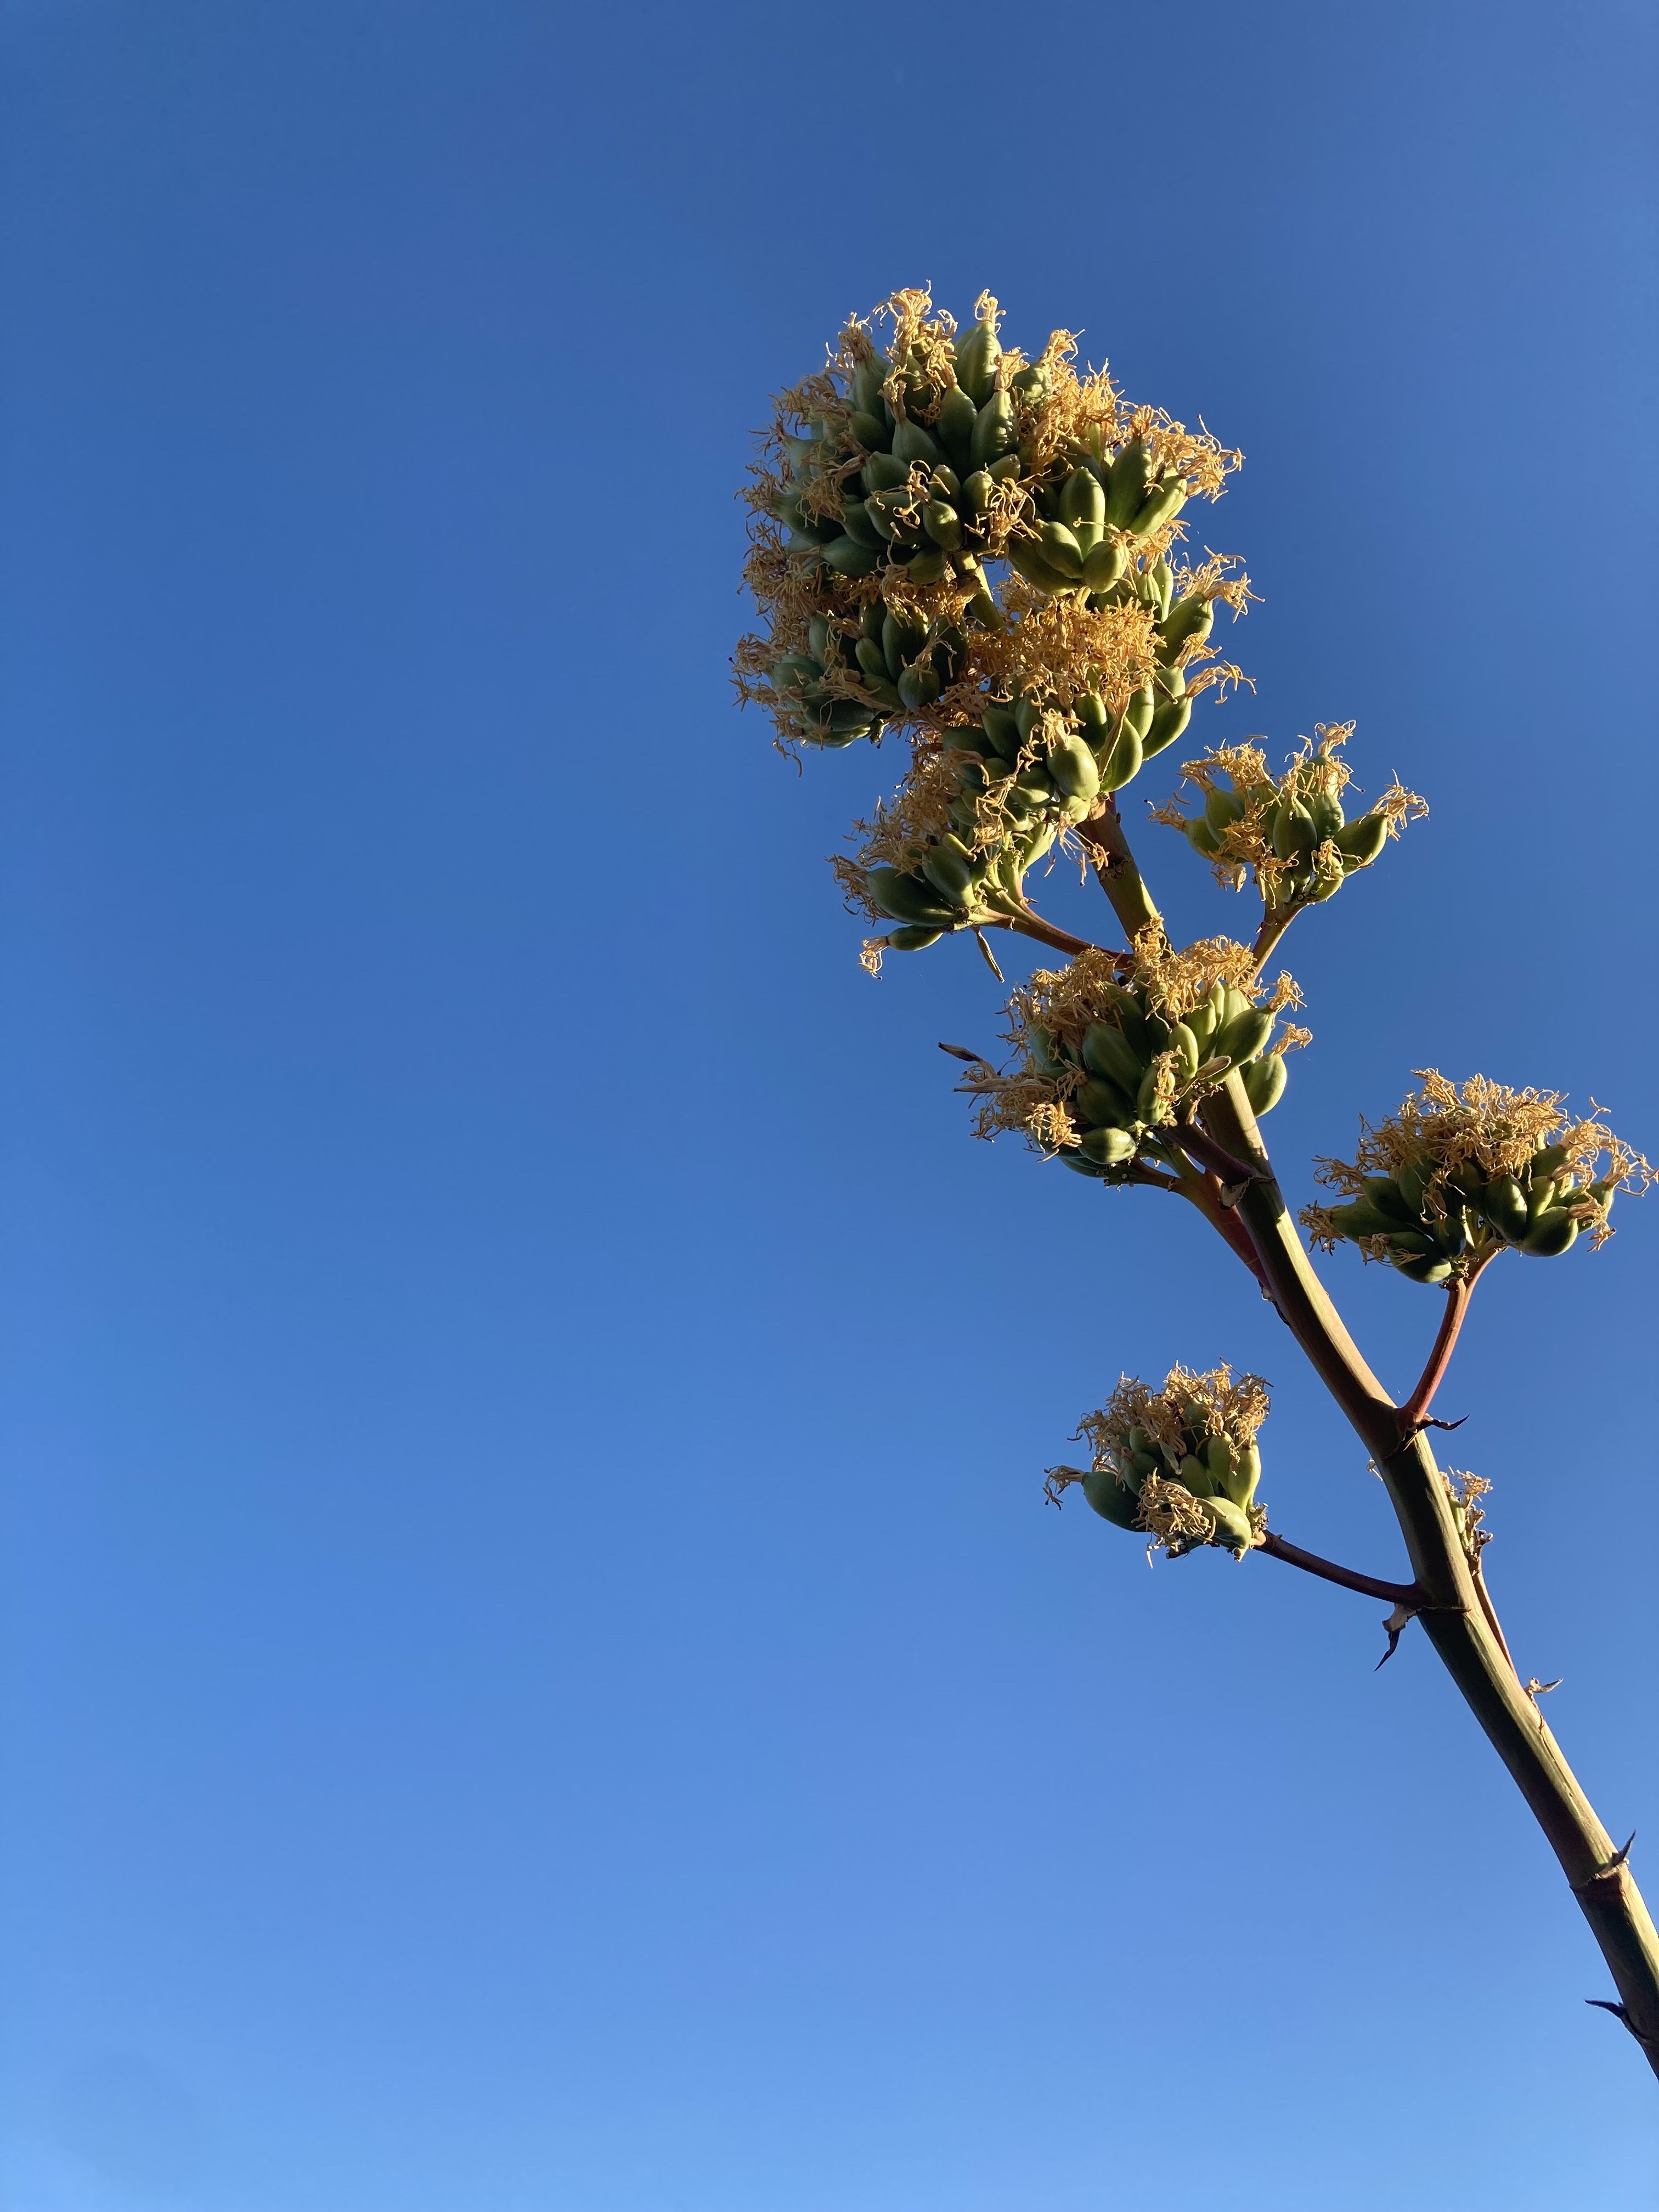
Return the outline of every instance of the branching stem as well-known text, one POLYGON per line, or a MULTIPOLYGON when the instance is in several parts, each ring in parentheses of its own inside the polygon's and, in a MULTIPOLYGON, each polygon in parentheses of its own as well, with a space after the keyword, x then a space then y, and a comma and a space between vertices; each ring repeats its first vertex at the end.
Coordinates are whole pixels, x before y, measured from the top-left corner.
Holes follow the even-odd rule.
POLYGON ((1618 2014, 1659 2074, 1659 1936, 1629 1869, 1573 1775, 1541 1714, 1520 1683, 1489 1600, 1467 1555, 1449 1491, 1422 1429, 1401 1436, 1401 1412, 1374 1377, 1315 1273, 1276 1182, 1251 1109, 1236 1072, 1202 1109, 1207 1129, 1230 1152, 1255 1163, 1258 1176, 1242 1193, 1237 1207, 1254 1244, 1275 1305, 1355 1429, 1387 1487, 1406 1541, 1425 1633, 1520 1790, 1553 1849, 1608 1966, 1621 2000, 1618 2014))
POLYGON ((1158 1137, 1166 1143, 1176 1145, 1215 1174, 1229 1187, 1236 1187, 1255 1180, 1259 1171, 1255 1166, 1235 1158, 1196 1122, 1188 1120, 1158 1130, 1158 1137))
POLYGON ((1254 1245, 1235 1211, 1223 1203, 1222 1187, 1216 1177, 1212 1176, 1185 1176, 1168 1185, 1190 1201, 1249 1270, 1266 1296, 1270 1295, 1254 1245))
POLYGON ((1085 951, 1105 950, 1044 920, 1029 907, 1018 915, 989 915, 976 927, 1007 928, 1073 957, 1085 951))
POLYGON ((1138 1162, 1130 1170, 1129 1179, 1134 1182, 1182 1195, 1189 1195, 1183 1183, 1175 1176, 1164 1171, 1147 1167, 1138 1162))
POLYGON ((1424 1423, 1435 1395, 1449 1364, 1476 1280, 1493 1254, 1489 1253, 1478 1260, 1467 1275, 1453 1279, 1446 1286, 1446 1302, 1441 1324, 1421 1376, 1399 1413, 1401 1435, 1409 1435, 1424 1423))
POLYGON ((1425 1595, 1415 1583, 1401 1583, 1371 1577, 1341 1566, 1291 1543, 1270 1530, 1259 1547, 1264 1553, 1329 1582, 1392 1604, 1418 1607, 1425 1595))

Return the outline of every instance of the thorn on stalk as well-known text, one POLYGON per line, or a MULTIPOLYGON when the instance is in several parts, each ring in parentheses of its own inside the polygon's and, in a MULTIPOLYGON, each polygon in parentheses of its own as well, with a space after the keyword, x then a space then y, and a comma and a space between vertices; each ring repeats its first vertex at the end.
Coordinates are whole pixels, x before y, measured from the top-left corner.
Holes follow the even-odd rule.
POLYGON ((1448 1431, 1454 1431, 1462 1426, 1469 1417, 1464 1416, 1450 1421, 1431 1416, 1424 1416, 1413 1422, 1406 1430, 1402 1441, 1406 1441, 1426 1430, 1434 1429, 1448 1431))
POLYGON ((1645 2047, 1653 2040, 1638 2029, 1623 2002, 1594 1998, 1583 2001, 1589 2005, 1607 2010, 1620 2021, 1638 2041, 1645 2047))
POLYGON ((1546 1683, 1533 1676, 1523 1686, 1525 1693, 1535 1706, 1540 1697, 1562 1685, 1565 1678, 1557 1678, 1546 1683))
POLYGON ((1625 1845, 1614 1852, 1609 1859, 1583 1883, 1574 1885, 1574 1893, 1581 1898, 1598 1883, 1620 1872, 1627 1863, 1630 1851, 1635 1839, 1636 1832, 1632 1831, 1625 1845))
POLYGON ((1389 1638, 1387 1648, 1375 1671, 1379 1670, 1394 1655, 1398 1647, 1404 1628, 1414 1616, 1418 1608, 1402 1603, 1397 1605, 1383 1624, 1389 1638))

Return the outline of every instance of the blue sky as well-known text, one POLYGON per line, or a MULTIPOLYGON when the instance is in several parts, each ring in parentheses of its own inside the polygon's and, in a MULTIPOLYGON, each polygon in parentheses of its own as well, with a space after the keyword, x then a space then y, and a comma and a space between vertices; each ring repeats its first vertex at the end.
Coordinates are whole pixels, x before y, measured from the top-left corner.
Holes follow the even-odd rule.
MULTIPOLYGON (((1354 719, 1359 779, 1425 792, 1432 818, 1287 942, 1316 1033, 1271 1132, 1292 1189, 1427 1065, 1591 1095, 1656 1152, 1647 576, 1654 557, 1654 19, 1633 4, 933 9, 370 4, 126 7, 15 0, 5 9, 3 1076, 6 2212, 1546 2212, 1650 2203, 1656 2160, 1647 2073, 1601 2012, 1607 1978, 1519 1800, 1415 1635, 1379 1675, 1380 1607, 1257 1559, 1161 1565, 1084 1510, 1044 1508, 1040 1473, 1120 1374, 1230 1358, 1276 1385, 1262 1490, 1284 1534, 1388 1576, 1401 1557, 1378 1485, 1243 1274, 1189 1222, 970 1143, 935 1037, 989 1038, 998 993, 970 950, 950 945, 866 981, 822 859, 898 770, 862 746, 794 775, 728 692, 749 434, 848 312, 921 280, 960 315, 988 285, 1027 343, 1066 323, 1133 393, 1208 423, 1248 464, 1204 536, 1245 558, 1261 599, 1231 643, 1257 688, 1201 720, 1209 738, 1354 719)), ((1659 1207, 1626 1206, 1609 1250, 1488 1278, 1444 1401, 1473 1416, 1449 1457, 1493 1479, 1492 1578, 1523 1671, 1565 1678, 1550 1716, 1611 1828, 1654 1837, 1651 1344, 1659 1207)), ((1328 1272, 1385 1381, 1410 1381, 1439 1301, 1343 1259, 1328 1272)), ((1146 833, 1148 868, 1184 933, 1246 924, 1168 832, 1146 833)))

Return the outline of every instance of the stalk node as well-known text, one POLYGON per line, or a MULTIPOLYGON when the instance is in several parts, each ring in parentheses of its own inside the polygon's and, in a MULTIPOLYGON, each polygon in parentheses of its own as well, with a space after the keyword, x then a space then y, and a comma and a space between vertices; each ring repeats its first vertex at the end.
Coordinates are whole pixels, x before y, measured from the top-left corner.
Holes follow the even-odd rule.
POLYGON ((1625 1844, 1612 1856, 1608 1861, 1583 1883, 1571 1886, 1575 1895, 1581 1897, 1594 1892, 1596 1885, 1617 1875, 1626 1865, 1636 1832, 1632 1832, 1625 1844))

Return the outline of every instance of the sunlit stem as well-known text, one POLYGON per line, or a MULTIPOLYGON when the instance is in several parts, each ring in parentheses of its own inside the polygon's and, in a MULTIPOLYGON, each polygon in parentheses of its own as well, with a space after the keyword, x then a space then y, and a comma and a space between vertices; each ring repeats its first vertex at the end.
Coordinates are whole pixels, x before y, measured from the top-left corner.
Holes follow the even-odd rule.
MULTIPOLYGON (((1419 1412, 1402 1434, 1401 1413, 1431 1396, 1449 1356, 1468 1294, 1449 1304, 1428 1370, 1406 1409, 1397 1407, 1370 1370, 1312 1267, 1273 1171, 1237 1070, 1199 1109, 1205 1136, 1222 1157, 1249 1171, 1242 1183, 1230 1178, 1227 1207, 1213 1176, 1181 1175, 1176 1186, 1246 1261, 1363 1442, 1389 1494, 1414 1577, 1410 1585, 1380 1585, 1270 1539, 1270 1554, 1329 1579, 1412 1606, 1433 1647, 1514 1780, 1555 1854, 1613 1976, 1620 2001, 1613 2008, 1659 2075, 1659 1936, 1628 1865, 1591 1806, 1514 1666, 1476 1559, 1471 1561, 1453 1512, 1450 1489, 1435 1462, 1419 1412)), ((1080 828, 1102 884, 1129 938, 1159 918, 1124 839, 1115 801, 1080 828)), ((1254 952, 1258 967, 1299 909, 1292 902, 1265 915, 1254 952)))
POLYGON ((1147 890, 1124 836, 1115 797, 1104 799, 1101 811, 1078 825, 1079 836, 1090 849, 1091 864, 1130 943, 1142 931, 1160 922, 1162 918, 1147 890))

